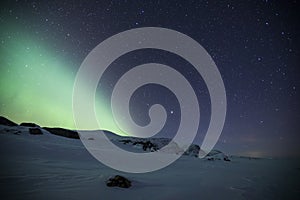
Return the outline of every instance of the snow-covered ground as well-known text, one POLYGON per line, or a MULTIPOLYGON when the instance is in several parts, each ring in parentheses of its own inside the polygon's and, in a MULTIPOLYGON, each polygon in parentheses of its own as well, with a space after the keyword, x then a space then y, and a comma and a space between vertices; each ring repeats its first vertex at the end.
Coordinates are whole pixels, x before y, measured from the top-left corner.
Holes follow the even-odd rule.
MULTIPOLYGON (((161 170, 143 174, 127 174, 109 168, 93 158, 84 147, 80 140, 61 137, 51 134, 44 130, 42 135, 30 135, 27 127, 17 127, 0 126, 0 156, 1 160, 0 179, 0 199, 28 199, 32 200, 39 199, 84 199, 95 200, 128 199, 174 200, 189 199, 273 199, 300 199, 300 193, 300 164, 299 160, 277 159, 254 159, 229 156, 231 161, 200 159, 193 156, 183 156, 173 164, 161 170), (127 189, 106 187, 105 182, 108 178, 117 174, 122 175, 132 181, 132 187, 127 189)), ((213 151, 209 158, 222 158, 224 154, 213 151)))

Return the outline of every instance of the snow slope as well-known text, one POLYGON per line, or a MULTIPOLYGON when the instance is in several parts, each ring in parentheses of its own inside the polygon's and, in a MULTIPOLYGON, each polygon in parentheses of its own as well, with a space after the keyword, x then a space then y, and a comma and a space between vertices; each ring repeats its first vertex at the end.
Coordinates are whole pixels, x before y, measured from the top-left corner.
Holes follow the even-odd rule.
MULTIPOLYGON (((300 164, 298 160, 254 159, 235 157, 230 157, 231 161, 199 159, 192 156, 183 156, 173 164, 159 171, 143 174, 129 174, 116 171, 107 167, 96 160, 87 152, 80 140, 57 136, 43 130, 44 135, 29 135, 28 127, 12 126, 14 127, 0 126, 0 156, 1 160, 0 179, 0 193, 1 199, 28 199, 32 200, 39 199, 80 199, 99 200, 122 199, 141 199, 170 200, 193 199, 298 199, 300 192, 298 181, 300 177, 300 164), (128 189, 116 188, 110 188, 105 185, 105 181, 110 177, 118 174, 124 176, 132 180, 132 187, 128 189)), ((121 141, 121 145, 133 149, 133 145, 129 146, 121 141)), ((222 157, 220 153, 212 152, 213 156, 222 157)), ((135 148, 140 151, 143 147, 135 148)), ((120 139, 113 136, 116 141, 120 139)))

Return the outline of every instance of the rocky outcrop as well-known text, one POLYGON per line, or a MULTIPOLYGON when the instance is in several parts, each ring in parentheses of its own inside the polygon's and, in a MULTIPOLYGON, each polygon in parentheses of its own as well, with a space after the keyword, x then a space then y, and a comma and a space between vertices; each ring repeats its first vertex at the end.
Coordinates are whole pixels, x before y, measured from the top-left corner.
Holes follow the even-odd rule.
POLYGON ((110 178, 108 179, 106 183, 107 186, 110 187, 116 187, 127 188, 131 187, 131 181, 124 177, 119 175, 114 176, 116 177, 110 178))
POLYGON ((43 129, 44 129, 50 133, 52 133, 52 134, 61 136, 74 139, 80 139, 79 134, 75 131, 70 130, 61 128, 55 128, 43 127, 43 129))
POLYGON ((2 116, 0 116, 0 125, 11 126, 16 126, 19 125, 10 120, 2 116))
POLYGON ((40 128, 29 128, 29 133, 33 135, 42 135, 43 133, 40 128))
POLYGON ((158 150, 162 152, 169 153, 174 153, 178 154, 183 152, 183 150, 178 146, 176 142, 174 142, 170 139, 166 138, 147 138, 149 139, 143 138, 130 137, 126 137, 123 139, 117 141, 121 142, 126 145, 132 145, 133 147, 142 149, 144 151, 152 151, 150 152, 158 151, 158 150), (165 146, 168 145, 167 147, 165 146))
POLYGON ((188 155, 194 157, 199 157, 199 153, 200 149, 199 145, 193 144, 189 146, 189 148, 185 151, 183 155, 188 155))
POLYGON ((118 140, 124 144, 132 144, 134 146, 141 146, 144 151, 148 151, 146 150, 153 151, 157 151, 158 149, 157 145, 148 140, 142 141, 134 141, 127 139, 123 140, 118 140))
POLYGON ((225 161, 231 161, 228 156, 226 156, 222 159, 225 161))
POLYGON ((156 151, 157 150, 157 146, 151 142, 149 141, 144 141, 146 142, 141 141, 140 141, 133 142, 133 145, 138 145, 138 144, 142 145, 143 150, 146 151, 147 151, 147 149, 156 151))
POLYGON ((20 124, 20 126, 29 127, 40 127, 40 126, 34 123, 24 122, 20 124))
POLYGON ((218 150, 213 150, 206 155, 206 159, 210 161, 218 160, 231 161, 227 155, 226 155, 222 152, 218 150))

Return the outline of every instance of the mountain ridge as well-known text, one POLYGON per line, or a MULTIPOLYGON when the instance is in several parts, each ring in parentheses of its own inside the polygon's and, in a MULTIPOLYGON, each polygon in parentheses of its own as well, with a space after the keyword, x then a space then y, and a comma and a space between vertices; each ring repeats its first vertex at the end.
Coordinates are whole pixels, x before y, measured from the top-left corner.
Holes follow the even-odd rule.
MULTIPOLYGON (((129 146, 129 150, 139 150, 142 152, 147 152, 162 151, 166 153, 170 153, 181 154, 187 156, 195 157, 199 157, 199 152, 203 151, 198 144, 192 144, 185 150, 179 147, 177 143, 173 141, 169 138, 141 138, 129 136, 120 136, 110 131, 103 130, 106 136, 116 145, 120 147, 129 146), (166 146, 167 144, 169 148, 162 148, 166 146)), ((11 128, 15 127, 17 129, 12 129, 14 131, 9 131, 10 129, 6 128, 4 132, 12 132, 15 134, 22 134, 18 127, 28 129, 29 133, 33 135, 43 135, 42 130, 46 131, 51 134, 67 138, 74 139, 80 139, 80 135, 77 130, 72 130, 64 128, 56 127, 42 127, 37 124, 29 122, 23 122, 18 124, 7 118, 0 116, 0 125, 6 126, 11 128)), ((207 160, 219 160, 230 161, 229 156, 218 150, 213 150, 206 155, 207 160)), ((94 140, 94 138, 90 137, 84 139, 90 140, 94 140)))

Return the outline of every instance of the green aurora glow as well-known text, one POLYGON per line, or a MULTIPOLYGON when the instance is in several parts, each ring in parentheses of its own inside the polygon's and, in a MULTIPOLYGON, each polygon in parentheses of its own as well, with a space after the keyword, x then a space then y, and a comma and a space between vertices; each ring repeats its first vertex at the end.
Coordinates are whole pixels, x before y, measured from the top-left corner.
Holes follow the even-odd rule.
MULTIPOLYGON (((1 94, 0 103, 0 115, 4 116, 18 123, 26 121, 36 123, 42 126, 62 127, 72 129, 76 129, 73 119, 72 106, 72 97, 73 85, 77 71, 71 70, 77 67, 72 67, 73 63, 56 52, 49 47, 43 41, 39 41, 30 35, 25 33, 10 26, 1 31, 0 66, 0 90, 1 94)), ((115 124, 113 120, 109 105, 105 101, 97 92, 96 103, 98 122, 101 118, 101 127, 89 127, 86 129, 102 129, 111 131, 121 135, 124 135, 115 124)))

